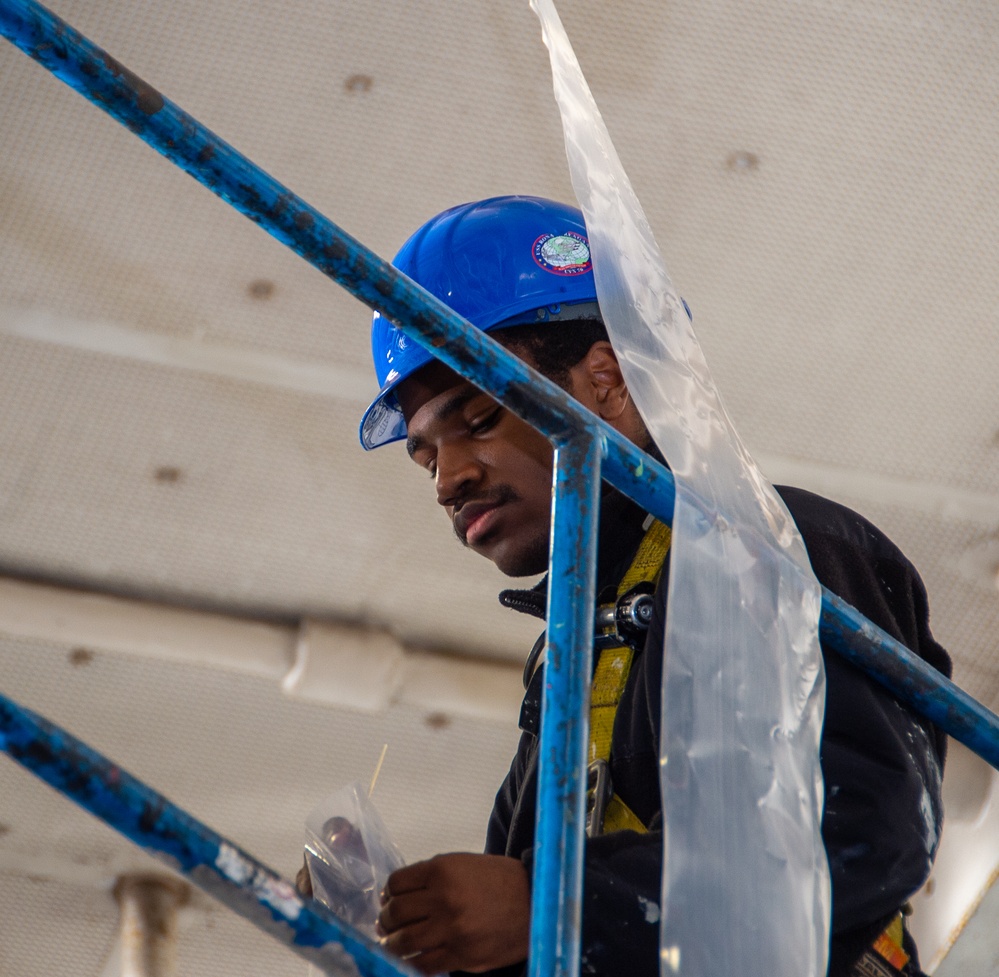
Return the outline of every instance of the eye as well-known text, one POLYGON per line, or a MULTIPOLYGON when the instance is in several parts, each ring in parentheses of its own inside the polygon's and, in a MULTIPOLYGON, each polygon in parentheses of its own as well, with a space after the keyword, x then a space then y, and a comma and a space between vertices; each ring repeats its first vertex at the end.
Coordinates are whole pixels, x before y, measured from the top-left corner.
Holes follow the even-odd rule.
POLYGON ((436 452, 432 453, 424 446, 412 452, 411 457, 413 461, 429 475, 432 479, 436 478, 437 470, 436 452))
POLYGON ((485 414, 477 417, 470 422, 469 427, 470 433, 474 435, 486 432, 496 425, 502 414, 502 407, 498 405, 485 414))

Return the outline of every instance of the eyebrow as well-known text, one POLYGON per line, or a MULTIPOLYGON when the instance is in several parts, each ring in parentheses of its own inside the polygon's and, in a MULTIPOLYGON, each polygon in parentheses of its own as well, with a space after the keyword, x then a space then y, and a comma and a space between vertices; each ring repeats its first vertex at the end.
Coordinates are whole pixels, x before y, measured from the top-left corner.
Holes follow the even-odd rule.
MULTIPOLYGON (((460 410, 470 401, 483 394, 480 389, 470 384, 465 387, 434 408, 431 415, 431 420, 439 422, 445 420, 460 410)), ((411 458, 426 442, 418 436, 409 436, 406 442, 407 451, 411 458)))

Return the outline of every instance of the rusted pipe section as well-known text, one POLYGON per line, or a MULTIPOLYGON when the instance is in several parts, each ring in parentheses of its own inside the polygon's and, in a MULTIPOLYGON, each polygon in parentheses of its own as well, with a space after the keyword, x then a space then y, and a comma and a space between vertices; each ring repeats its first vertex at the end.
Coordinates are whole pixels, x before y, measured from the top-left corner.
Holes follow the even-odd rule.
POLYGON ((119 879, 114 891, 120 911, 121 977, 177 977, 177 919, 179 907, 187 901, 189 890, 185 884, 169 876, 161 875, 128 875, 119 879))

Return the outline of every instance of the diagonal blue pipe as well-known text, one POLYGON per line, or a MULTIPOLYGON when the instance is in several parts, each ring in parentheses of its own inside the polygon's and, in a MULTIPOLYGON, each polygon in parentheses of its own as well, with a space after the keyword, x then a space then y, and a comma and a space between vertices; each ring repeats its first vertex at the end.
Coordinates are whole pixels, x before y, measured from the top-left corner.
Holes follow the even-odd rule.
POLYGON ((417 977, 417 972, 382 950, 380 946, 337 919, 319 903, 299 897, 293 885, 229 841, 185 813, 161 795, 65 731, 0 694, 0 748, 46 782, 113 827, 141 847, 328 974, 349 977, 417 977))

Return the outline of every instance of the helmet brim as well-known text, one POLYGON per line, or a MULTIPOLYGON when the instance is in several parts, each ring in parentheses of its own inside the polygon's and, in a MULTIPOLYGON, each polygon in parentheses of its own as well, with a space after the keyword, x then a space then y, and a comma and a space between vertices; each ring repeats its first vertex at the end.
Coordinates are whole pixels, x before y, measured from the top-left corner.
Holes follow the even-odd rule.
MULTIPOLYGON (((413 355, 404 372, 393 371, 363 415, 359 427, 359 438, 363 449, 369 450, 406 438, 407 434, 405 419, 395 397, 395 388, 404 380, 436 359, 424 350, 422 355, 413 355)), ((593 300, 576 303, 570 303, 559 309, 532 309, 487 327, 483 331, 489 333, 519 325, 561 322, 569 323, 574 320, 600 318, 599 304, 593 300)))
POLYGON ((395 399, 394 390, 401 378, 396 378, 384 386, 363 414, 359 429, 359 436, 362 447, 366 450, 371 450, 386 444, 405 439, 408 434, 405 419, 395 399))

